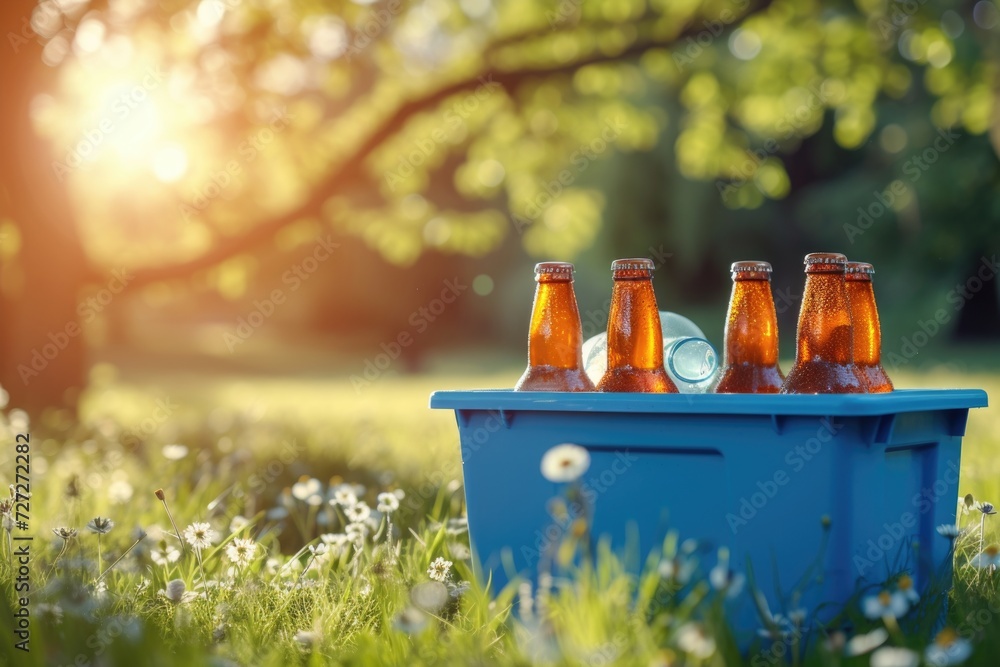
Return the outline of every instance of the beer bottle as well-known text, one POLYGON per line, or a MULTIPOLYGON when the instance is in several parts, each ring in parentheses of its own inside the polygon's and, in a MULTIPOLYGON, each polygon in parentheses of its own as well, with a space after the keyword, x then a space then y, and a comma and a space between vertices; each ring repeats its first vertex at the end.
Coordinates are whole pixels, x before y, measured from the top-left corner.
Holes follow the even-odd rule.
POLYGON ((838 253, 812 253, 805 256, 806 282, 798 322, 796 359, 793 367, 786 377, 781 393, 866 393, 853 364, 853 331, 845 281, 846 256, 838 253))
POLYGON ((516 391, 595 391, 594 385, 585 372, 582 360, 582 330, 580 316, 573 286, 573 264, 564 262, 545 262, 535 265, 536 288, 528 340, 528 366, 515 386, 516 391))
POLYGON ((677 393, 678 389, 666 372, 663 361, 663 344, 660 319, 652 283, 653 262, 645 258, 615 260, 612 265, 614 283, 607 332, 607 369, 598 384, 597 391, 616 392, 644 392, 677 393))
POLYGON ((847 262, 845 275, 848 298, 852 317, 853 331, 854 363, 869 393, 892 392, 893 385, 880 361, 880 346, 881 342, 880 325, 872 284, 873 266, 867 263, 857 262, 847 262))
POLYGON ((775 308, 770 284, 772 269, 770 263, 755 261, 739 261, 731 265, 733 285, 729 306, 724 341, 724 359, 718 382, 715 389, 715 393, 779 393, 784 379, 778 365, 778 334, 775 308))

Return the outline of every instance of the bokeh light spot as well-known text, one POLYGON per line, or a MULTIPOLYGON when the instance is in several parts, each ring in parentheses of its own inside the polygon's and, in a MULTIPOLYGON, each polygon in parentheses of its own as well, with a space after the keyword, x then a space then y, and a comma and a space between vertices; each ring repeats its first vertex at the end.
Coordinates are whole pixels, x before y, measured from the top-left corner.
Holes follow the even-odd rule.
POLYGON ((477 170, 477 176, 480 182, 488 187, 496 187, 502 182, 506 174, 506 171, 501 163, 494 159, 489 159, 481 162, 477 170))
POLYGON ((729 42, 729 49, 734 56, 742 60, 750 60, 757 56, 761 50, 762 44, 759 36, 754 32, 750 30, 741 28, 734 31, 730 37, 729 42))
POLYGON ((894 154, 900 152, 905 148, 908 142, 908 137, 907 133, 900 125, 894 124, 889 124, 880 131, 879 140, 880 145, 887 153, 894 154))
POLYGON ((161 149, 154 154, 152 165, 154 174, 160 181, 168 183, 176 181, 182 177, 186 171, 188 163, 187 154, 184 149, 179 146, 172 144, 161 149))
POLYGON ((494 286, 494 281, 491 276, 484 274, 480 274, 473 279, 472 286, 475 293, 480 296, 487 296, 493 292, 494 286))

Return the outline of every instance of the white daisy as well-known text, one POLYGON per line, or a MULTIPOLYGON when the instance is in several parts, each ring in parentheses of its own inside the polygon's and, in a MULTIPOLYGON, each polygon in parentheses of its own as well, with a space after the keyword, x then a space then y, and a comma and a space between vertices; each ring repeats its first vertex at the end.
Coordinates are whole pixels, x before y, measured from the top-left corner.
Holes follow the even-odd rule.
POLYGON ((184 531, 184 538, 194 549, 204 549, 210 547, 213 543, 217 534, 211 527, 209 523, 203 522, 195 522, 187 527, 184 531))
POLYGON ((909 610, 909 604, 905 596, 898 592, 883 590, 879 594, 865 597, 861 600, 862 611, 867 618, 874 620, 888 616, 894 618, 903 617, 909 610))
POLYGON ((150 551, 150 556, 154 563, 161 566, 166 566, 177 561, 180 556, 180 551, 172 545, 167 544, 162 550, 154 549, 150 551))
POLYGON ((103 535, 107 534, 115 525, 113 521, 107 518, 101 517, 96 517, 87 524, 87 529, 96 534, 103 535))
POLYGON ((893 647, 883 647, 876 650, 872 655, 870 661, 870 667, 917 667, 919 660, 919 654, 909 649, 893 647))
POLYGON ((322 489, 322 483, 317 479, 306 476, 302 476, 292 487, 291 492, 294 498, 305 501, 311 497, 320 493, 322 489))
POLYGON ((346 508, 352 506, 357 503, 357 496, 352 486, 350 485, 339 485, 334 491, 333 496, 330 502, 331 505, 339 505, 346 508))
POLYGON ((453 563, 441 557, 437 557, 430 565, 427 572, 428 576, 432 579, 441 582, 446 581, 449 577, 450 571, 453 563))
POLYGON ((886 642, 888 638, 888 632, 883 628, 879 627, 866 634, 856 635, 846 642, 845 649, 845 653, 848 657, 862 655, 870 652, 877 648, 886 642))
POLYGON ((543 455, 541 462, 541 474, 550 481, 558 483, 575 481, 585 473, 590 465, 590 455, 586 449, 578 445, 566 443, 554 446, 543 455))
POLYGON ((678 629, 676 637, 677 646, 686 653, 700 660, 704 660, 710 657, 715 651, 716 647, 714 639, 704 631, 701 625, 691 622, 687 622, 678 629))
POLYGON ((920 598, 914 587, 914 583, 912 579, 909 575, 904 574, 899 579, 896 584, 898 592, 904 596, 904 597, 911 606, 917 604, 920 598))
POLYGON ((163 456, 169 460, 180 460, 186 457, 189 451, 184 444, 167 444, 162 449, 163 456))
POLYGON ((937 527, 938 534, 952 541, 956 540, 963 532, 956 524, 942 524, 937 527))
POLYGON ((948 667, 962 663, 970 657, 973 649, 971 642, 966 639, 959 637, 955 631, 949 628, 945 628, 936 637, 934 641, 925 651, 925 658, 931 667, 948 667))
POLYGON ((984 549, 981 553, 973 557, 970 562, 973 566, 982 569, 995 569, 1000 567, 1000 548, 996 545, 990 545, 984 549))
POLYGON ((252 539, 246 538, 236 538, 229 543, 226 548, 226 554, 230 561, 234 563, 237 567, 244 567, 252 561, 256 553, 258 545, 252 539))
POLYGON ((345 513, 348 519, 353 523, 360 523, 365 521, 371 516, 371 508, 363 501, 355 504, 345 509, 345 513))
POLYGON ((384 492, 377 495, 377 511, 390 514, 399 508, 399 500, 394 493, 384 492))

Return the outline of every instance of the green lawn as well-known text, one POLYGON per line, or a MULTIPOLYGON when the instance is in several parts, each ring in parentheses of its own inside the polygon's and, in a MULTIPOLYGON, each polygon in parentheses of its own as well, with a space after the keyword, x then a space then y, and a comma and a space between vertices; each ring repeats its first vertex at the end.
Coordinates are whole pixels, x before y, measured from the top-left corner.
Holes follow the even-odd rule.
MULTIPOLYGON (((700 570, 683 587, 653 567, 640 579, 622 573, 616 558, 606 553, 572 585, 532 593, 532 609, 510 618, 513 590, 489 601, 469 572, 467 535, 457 520, 463 512, 457 433, 452 413, 428 410, 426 397, 435 389, 511 386, 520 369, 507 369, 490 376, 448 375, 385 378, 359 392, 348 381, 202 377, 178 374, 145 381, 118 379, 108 368, 98 367, 83 407, 84 423, 76 426, 62 415, 31 426, 31 653, 15 652, 13 633, 0 643, 0 660, 19 665, 521 664, 726 665, 742 662, 728 640, 720 610, 720 597, 700 570), (384 517, 341 538, 354 510, 324 502, 341 483, 365 485, 356 491, 374 510, 380 493, 402 491, 390 530, 384 517), (171 520, 154 491, 162 488, 168 509, 182 532, 192 523, 208 521, 217 539, 200 550, 182 544, 171 535, 171 520), (101 537, 85 527, 96 516, 109 517, 116 525, 101 537), (427 572, 438 557, 453 563, 437 583, 427 572), (51 533, 58 525, 79 529, 77 536, 64 541, 51 533)), ((1000 646, 1000 603, 995 576, 968 564, 978 551, 978 534, 961 538, 951 624, 977 646, 969 664, 993 665, 1000 646)), ((972 413, 965 442, 961 489, 981 499, 1000 501, 998 466, 1000 411, 991 407, 972 413)), ((868 665, 868 655, 848 658, 825 649, 814 628, 804 647, 794 632, 776 646, 765 641, 743 661, 750 664, 868 665)), ((889 644, 923 650, 930 641, 920 604, 897 624, 856 616, 858 634, 886 626, 889 644)), ((940 368, 921 374, 894 374, 898 386, 980 387, 1000 397, 1000 375, 950 372, 940 368)), ((15 627, 17 603, 6 532, 1 532, 0 585, 4 589, 3 623, 15 627)), ((8 446, 0 457, 8 480, 14 468, 14 433, 24 430, 18 414, 9 412, 2 421, 8 446)), ((996 517, 986 517, 988 541, 997 539, 996 517)))

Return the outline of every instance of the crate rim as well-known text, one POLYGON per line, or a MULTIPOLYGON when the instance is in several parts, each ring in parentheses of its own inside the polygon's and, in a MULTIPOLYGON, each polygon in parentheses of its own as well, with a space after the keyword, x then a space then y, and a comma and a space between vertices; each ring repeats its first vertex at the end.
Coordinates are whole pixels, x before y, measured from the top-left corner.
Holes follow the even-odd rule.
POLYGON ((429 404, 430 409, 617 413, 710 414, 728 414, 808 416, 877 416, 905 412, 979 408, 988 406, 988 395, 983 389, 901 389, 881 394, 824 394, 802 395, 767 394, 664 394, 577 392, 516 392, 511 389, 484 389, 435 391, 430 395, 429 404))

